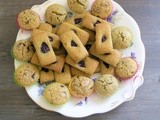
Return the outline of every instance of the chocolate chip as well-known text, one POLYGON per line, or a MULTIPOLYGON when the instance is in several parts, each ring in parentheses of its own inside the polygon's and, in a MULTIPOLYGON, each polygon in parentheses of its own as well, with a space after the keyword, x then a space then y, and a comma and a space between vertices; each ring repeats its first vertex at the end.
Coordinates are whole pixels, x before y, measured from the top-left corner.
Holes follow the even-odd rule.
POLYGON ((64 66, 61 72, 64 73, 64 66))
POLYGON ((75 40, 71 40, 71 46, 73 47, 77 47, 78 45, 73 41, 75 40))
POLYGON ((109 68, 109 64, 105 62, 102 63, 104 64, 106 68, 109 68))
POLYGON ((53 28, 56 28, 56 25, 52 25, 53 28))
POLYGON ((31 76, 34 80, 35 73, 31 76))
POLYGON ((94 23, 94 27, 96 27, 96 24, 102 23, 98 20, 94 23))
POLYGON ((30 51, 35 51, 35 49, 32 43, 31 45, 27 47, 27 50, 30 51))
POLYGON ((59 85, 63 88, 65 86, 63 85, 59 85))
POLYGON ((86 44, 85 47, 87 50, 88 52, 90 48, 91 48, 92 44, 86 44))
POLYGON ((51 42, 53 42, 53 38, 49 36, 50 43, 51 42))
POLYGON ((49 48, 48 45, 44 42, 42 42, 41 47, 41 51, 42 53, 46 53, 51 50, 49 48))
POLYGON ((80 24, 78 23, 82 22, 82 18, 77 18, 75 19, 74 20, 75 24, 80 24))
POLYGON ((41 71, 48 72, 49 72, 49 69, 45 68, 43 68, 42 66, 41 71))
POLYGON ((85 67, 85 63, 82 59, 82 61, 78 62, 78 65, 81 67, 85 67))
POLYGON ((103 41, 101 42, 105 42, 107 39, 106 35, 105 37, 104 35, 101 40, 103 41))
POLYGON ((112 53, 105 53, 102 55, 110 55, 112 53))
POLYGON ((72 29, 71 30, 76 34, 77 33, 76 30, 72 29))

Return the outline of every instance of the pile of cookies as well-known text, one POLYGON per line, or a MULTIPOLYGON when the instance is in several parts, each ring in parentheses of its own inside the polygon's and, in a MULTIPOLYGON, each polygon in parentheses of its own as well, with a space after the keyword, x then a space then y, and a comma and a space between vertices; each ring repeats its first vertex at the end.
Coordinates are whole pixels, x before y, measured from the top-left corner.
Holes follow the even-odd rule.
POLYGON ((20 61, 29 62, 19 66, 15 71, 15 80, 17 84, 24 87, 32 85, 38 81, 42 84, 50 82, 51 84, 47 85, 43 93, 46 100, 52 104, 57 105, 65 103, 69 100, 70 94, 76 97, 85 97, 91 94, 95 91, 102 96, 109 96, 115 93, 118 88, 119 80, 117 79, 127 79, 131 77, 136 73, 137 69, 137 64, 135 60, 129 57, 121 58, 122 55, 119 49, 125 49, 131 46, 133 41, 132 35, 131 31, 127 28, 122 26, 116 28, 112 31, 112 24, 103 19, 106 18, 112 13, 112 2, 109 0, 95 0, 93 3, 90 11, 86 11, 88 4, 88 0, 80 0, 75 2, 74 0, 67 0, 70 10, 76 13, 71 17, 67 18, 67 12, 64 6, 57 4, 53 4, 48 7, 45 12, 45 22, 41 22, 39 15, 31 9, 22 11, 18 16, 17 21, 20 28, 26 30, 31 30, 31 36, 26 40, 20 40, 15 43, 12 49, 12 53, 14 58, 20 61), (95 73, 100 73, 102 74, 98 80, 94 81, 89 77, 95 73))

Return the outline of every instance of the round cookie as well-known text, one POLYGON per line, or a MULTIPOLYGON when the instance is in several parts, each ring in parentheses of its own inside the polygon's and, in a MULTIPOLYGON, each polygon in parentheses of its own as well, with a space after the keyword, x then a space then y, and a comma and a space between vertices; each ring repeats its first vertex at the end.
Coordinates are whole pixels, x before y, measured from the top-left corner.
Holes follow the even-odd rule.
POLYGON ((134 59, 127 57, 123 58, 122 58, 117 65, 115 69, 115 73, 117 77, 123 80, 128 79, 135 75, 135 74, 137 71, 138 67, 137 63, 134 59))
POLYGON ((45 13, 45 17, 47 22, 53 25, 57 25, 62 23, 65 19, 67 14, 67 12, 64 7, 64 6, 57 4, 53 4, 47 8, 45 13))
POLYGON ((106 18, 107 17, 111 14, 112 10, 112 5, 111 0, 95 0, 91 7, 91 13, 95 16, 102 18, 106 18))
POLYGON ((87 96, 91 94, 93 92, 94 88, 94 84, 93 80, 87 77, 83 76, 77 76, 73 78, 69 85, 69 89, 71 93, 73 96, 82 98, 87 96))
POLYGON ((14 58, 21 61, 30 61, 35 51, 33 44, 28 40, 20 40, 18 41, 14 44, 14 45, 12 49, 12 53, 14 58))
POLYGON ((68 5, 71 11, 72 11, 76 13, 83 13, 86 9, 88 5, 88 1, 90 0, 67 0, 68 5))
POLYGON ((39 72, 38 68, 34 65, 29 63, 25 64, 23 64, 18 67, 15 71, 14 75, 15 83, 16 81, 17 85, 22 86, 24 87, 29 86, 35 83, 39 80, 39 72))
POLYGON ((64 84, 55 82, 50 84, 44 89, 43 95, 47 101, 53 105, 60 105, 65 103, 69 100, 70 96, 69 90, 68 89, 64 84))
POLYGON ((104 97, 113 95, 117 90, 119 86, 119 82, 113 75, 109 74, 105 74, 105 75, 100 76, 100 79, 99 77, 97 81, 96 79, 95 86, 95 92, 100 95, 104 97))
POLYGON ((112 31, 112 36, 113 48, 116 49, 123 49, 127 48, 132 45, 133 41, 132 34, 131 32, 128 28, 121 26, 117 27, 112 31))
POLYGON ((27 10, 22 11, 18 16, 17 20, 19 27, 23 29, 28 30, 34 29, 39 27, 40 23, 40 18, 38 14, 32 10, 31 9, 27 9, 27 10))

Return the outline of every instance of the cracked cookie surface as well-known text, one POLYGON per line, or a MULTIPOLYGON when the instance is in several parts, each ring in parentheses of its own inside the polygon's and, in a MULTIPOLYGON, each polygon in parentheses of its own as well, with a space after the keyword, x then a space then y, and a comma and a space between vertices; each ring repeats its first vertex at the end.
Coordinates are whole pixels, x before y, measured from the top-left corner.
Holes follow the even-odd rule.
POLYGON ((88 0, 67 0, 68 5, 71 10, 76 13, 83 13, 86 9, 88 4, 88 0))
POLYGON ((109 74, 106 74, 101 76, 97 79, 99 80, 96 80, 95 85, 95 89, 96 93, 100 95, 105 97, 106 96, 110 96, 116 92, 118 88, 119 84, 119 82, 113 75, 109 74))
POLYGON ((53 4, 47 8, 45 13, 45 17, 47 22, 53 25, 57 25, 62 23, 65 19, 67 14, 67 12, 64 7, 64 6, 57 4, 53 4))

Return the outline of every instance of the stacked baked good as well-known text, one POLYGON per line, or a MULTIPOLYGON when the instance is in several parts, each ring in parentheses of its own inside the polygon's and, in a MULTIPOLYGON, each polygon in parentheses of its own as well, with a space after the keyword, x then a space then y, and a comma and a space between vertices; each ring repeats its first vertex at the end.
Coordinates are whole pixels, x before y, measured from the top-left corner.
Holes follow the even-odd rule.
POLYGON ((83 0, 76 1, 72 0, 68 0, 69 9, 76 13, 71 17, 67 18, 67 12, 64 6, 57 4, 53 4, 48 7, 45 12, 45 22, 42 22, 38 14, 32 10, 25 10, 20 13, 17 20, 20 28, 26 30, 31 30, 31 37, 27 40, 20 40, 15 43, 12 49, 12 53, 15 59, 25 62, 30 62, 21 65, 16 69, 15 74, 15 80, 17 84, 24 87, 29 86, 39 81, 40 84, 51 82, 44 90, 43 94, 47 101, 55 105, 59 105, 67 102, 70 98, 70 94, 75 97, 85 97, 93 93, 94 89, 100 96, 109 96, 115 93, 118 88, 119 83, 119 79, 127 79, 131 77, 136 73, 137 69, 137 65, 136 61, 131 58, 122 58, 121 59, 122 55, 119 49, 125 49, 132 45, 133 40, 131 31, 127 28, 122 26, 115 28, 113 31, 112 24, 103 19, 106 18, 112 13, 112 2, 109 0, 95 0, 92 6, 90 11, 86 11, 88 4, 88 0, 83 1, 83 0), (103 75, 95 82, 89 77, 95 73, 100 73, 103 75))

